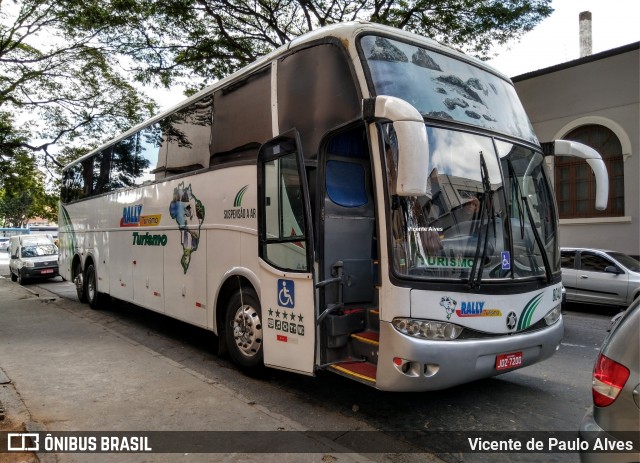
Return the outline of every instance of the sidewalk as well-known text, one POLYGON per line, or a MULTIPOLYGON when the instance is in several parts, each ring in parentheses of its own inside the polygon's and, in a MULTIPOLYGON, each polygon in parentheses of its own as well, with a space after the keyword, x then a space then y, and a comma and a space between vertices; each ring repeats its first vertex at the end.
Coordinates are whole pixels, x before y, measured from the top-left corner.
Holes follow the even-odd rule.
MULTIPOLYGON (((85 318, 73 314, 62 307, 76 302, 48 297, 39 297, 32 291, 0 277, 0 368, 11 382, 0 386, 0 401, 7 409, 7 415, 15 424, 24 421, 28 430, 69 431, 306 431, 302 425, 252 402, 231 390, 136 342, 85 318)), ((345 453, 339 445, 312 435, 308 438, 309 449, 321 449, 321 453, 289 454, 262 453, 256 454, 92 454, 71 453, 39 454, 40 461, 78 462, 153 461, 260 461, 271 462, 328 461, 366 461, 365 456, 345 453), (326 452, 332 445, 336 452, 326 452)))

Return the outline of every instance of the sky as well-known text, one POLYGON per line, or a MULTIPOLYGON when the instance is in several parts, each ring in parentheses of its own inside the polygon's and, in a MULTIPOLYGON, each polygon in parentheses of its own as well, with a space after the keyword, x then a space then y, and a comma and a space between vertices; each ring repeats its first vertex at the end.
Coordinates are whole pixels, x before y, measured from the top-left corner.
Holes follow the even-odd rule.
POLYGON ((640 0, 553 0, 552 5, 555 11, 535 28, 518 41, 494 50, 499 53, 497 57, 487 62, 495 68, 511 77, 559 64, 579 58, 579 14, 583 11, 590 11, 592 15, 592 54, 597 53, 640 41, 640 0))
MULTIPOLYGON (((640 27, 638 23, 640 16, 640 0, 553 0, 552 5, 555 11, 530 32, 526 34, 518 41, 513 41, 505 46, 493 49, 499 55, 487 62, 506 75, 512 77, 579 58, 579 13, 583 11, 592 11, 592 54, 640 41, 640 27)), ((155 98, 162 110, 166 110, 184 99, 180 88, 171 91, 146 89, 151 97, 155 98)))

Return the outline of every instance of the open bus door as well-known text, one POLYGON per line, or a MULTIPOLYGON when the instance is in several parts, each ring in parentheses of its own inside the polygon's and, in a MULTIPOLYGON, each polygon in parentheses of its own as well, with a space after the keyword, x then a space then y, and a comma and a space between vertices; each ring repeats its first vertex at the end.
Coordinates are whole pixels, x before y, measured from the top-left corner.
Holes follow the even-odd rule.
POLYGON ((258 158, 259 252, 264 360, 265 365, 307 374, 313 374, 315 359, 316 313, 312 251, 312 236, 309 193, 298 135, 296 131, 291 131, 266 143, 261 147, 258 158))

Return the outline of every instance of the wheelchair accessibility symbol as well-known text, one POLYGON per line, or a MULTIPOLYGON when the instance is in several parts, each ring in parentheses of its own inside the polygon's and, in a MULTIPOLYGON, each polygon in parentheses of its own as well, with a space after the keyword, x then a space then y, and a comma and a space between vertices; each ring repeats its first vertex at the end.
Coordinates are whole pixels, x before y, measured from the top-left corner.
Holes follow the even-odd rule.
POLYGON ((278 279, 278 305, 282 307, 289 308, 293 308, 295 304, 295 294, 294 281, 292 280, 278 279))
POLYGON ((510 270, 511 266, 510 253, 509 251, 503 251, 502 253, 501 251, 502 270, 510 270))

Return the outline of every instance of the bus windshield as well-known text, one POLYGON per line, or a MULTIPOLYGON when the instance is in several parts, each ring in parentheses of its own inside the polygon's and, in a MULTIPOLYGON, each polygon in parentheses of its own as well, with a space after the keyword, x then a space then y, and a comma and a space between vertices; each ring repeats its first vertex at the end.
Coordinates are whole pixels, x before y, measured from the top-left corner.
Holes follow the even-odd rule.
POLYGON ((489 137, 445 128, 426 127, 429 144, 429 176, 427 194, 423 196, 403 197, 395 195, 393 189, 398 156, 392 124, 382 124, 383 142, 385 146, 392 236, 393 267, 397 274, 417 278, 445 278, 481 281, 491 279, 539 277, 560 272, 558 240, 553 199, 543 168, 543 155, 528 148, 489 137))
POLYGON ((361 37, 360 44, 366 67, 369 72, 375 94, 394 96, 407 101, 420 111, 425 117, 455 121, 473 125, 510 135, 534 143, 538 143, 533 129, 512 85, 505 80, 467 62, 430 50, 388 38, 371 35, 361 37))

